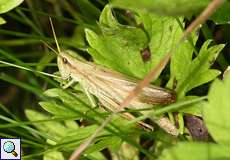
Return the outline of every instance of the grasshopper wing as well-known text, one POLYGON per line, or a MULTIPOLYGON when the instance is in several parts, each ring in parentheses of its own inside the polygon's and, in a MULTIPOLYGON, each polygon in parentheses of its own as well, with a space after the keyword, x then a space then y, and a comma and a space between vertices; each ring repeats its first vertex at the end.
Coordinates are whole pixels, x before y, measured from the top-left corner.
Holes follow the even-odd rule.
MULTIPOLYGON (((96 69, 98 70, 90 75, 92 75, 96 76, 96 79, 99 80, 104 83, 105 87, 103 87, 104 89, 108 88, 107 94, 116 94, 111 97, 111 98, 115 99, 113 98, 119 97, 119 100, 116 100, 119 102, 125 98, 129 92, 133 90, 137 85, 138 81, 131 78, 125 76, 117 72, 109 70, 104 68, 99 68, 101 69, 96 69)), ((152 85, 147 85, 142 91, 134 101, 136 101, 140 103, 151 104, 168 104, 174 102, 176 97, 174 92, 163 88, 152 85)))

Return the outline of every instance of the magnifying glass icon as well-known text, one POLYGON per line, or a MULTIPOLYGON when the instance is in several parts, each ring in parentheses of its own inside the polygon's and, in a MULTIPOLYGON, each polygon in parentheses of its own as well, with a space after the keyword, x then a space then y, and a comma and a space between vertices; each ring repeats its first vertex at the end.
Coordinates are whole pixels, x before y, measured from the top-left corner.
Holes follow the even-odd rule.
POLYGON ((3 145, 3 150, 8 153, 10 153, 14 156, 17 157, 18 155, 16 151, 15 153, 15 146, 13 142, 11 141, 6 141, 3 145))

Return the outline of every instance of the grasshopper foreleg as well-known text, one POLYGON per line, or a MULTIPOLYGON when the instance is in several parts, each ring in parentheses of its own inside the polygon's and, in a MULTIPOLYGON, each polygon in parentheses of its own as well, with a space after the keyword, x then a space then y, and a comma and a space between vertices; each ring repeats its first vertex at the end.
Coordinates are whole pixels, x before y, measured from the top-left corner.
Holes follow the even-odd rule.
POLYGON ((75 83, 76 81, 73 79, 71 80, 66 84, 63 86, 61 87, 64 89, 68 88, 69 87, 75 83))

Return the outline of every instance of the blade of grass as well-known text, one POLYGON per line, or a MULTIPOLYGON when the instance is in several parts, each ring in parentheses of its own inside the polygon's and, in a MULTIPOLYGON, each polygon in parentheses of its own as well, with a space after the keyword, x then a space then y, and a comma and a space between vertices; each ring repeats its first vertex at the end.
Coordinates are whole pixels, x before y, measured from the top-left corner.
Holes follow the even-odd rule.
POLYGON ((42 27, 40 21, 39 23, 39 19, 36 13, 33 12, 35 9, 34 5, 35 6, 36 6, 36 2, 29 1, 27 0, 26 2, 30 10, 33 11, 31 13, 33 20, 34 21, 36 26, 38 26, 39 30, 43 31, 42 30, 42 27))
POLYGON ((0 45, 5 46, 19 46, 23 45, 24 47, 24 45, 35 44, 39 44, 42 42, 38 39, 26 38, 20 38, 22 39, 18 39, 4 40, 0 40, 0 45))
POLYGON ((53 19, 58 19, 63 21, 68 22, 75 24, 80 25, 86 28, 96 29, 97 27, 98 26, 93 26, 93 25, 82 22, 77 21, 79 20, 73 19, 75 20, 68 18, 64 17, 60 16, 62 17, 54 15, 53 15, 49 13, 44 13, 46 12, 35 10, 31 10, 26 8, 20 7, 16 7, 24 11, 31 12, 33 12, 39 15, 48 16, 46 17, 51 17, 53 19))
POLYGON ((38 26, 34 25, 34 24, 20 9, 16 9, 16 11, 20 16, 20 17, 24 19, 28 26, 29 25, 38 35, 43 36, 44 36, 43 32, 40 31, 39 28, 36 27, 38 26))
POLYGON ((1 107, 3 111, 13 118, 16 119, 17 117, 9 111, 10 110, 6 107, 0 102, 0 109, 1 107))
MULTIPOLYGON (((4 116, 0 115, 0 119, 5 121, 9 123, 11 124, 9 125, 12 125, 16 123, 18 124, 14 126, 13 127, 17 126, 26 130, 27 130, 27 132, 23 131, 21 132, 20 130, 16 130, 13 128, 9 128, 8 126, 8 130, 11 130, 10 134, 11 133, 16 133, 21 135, 29 139, 29 137, 32 141, 34 139, 34 135, 32 134, 36 134, 43 137, 47 139, 50 139, 54 141, 58 141, 57 140, 50 136, 46 133, 41 132, 35 129, 24 124, 22 123, 24 122, 20 122, 9 118, 4 116), (31 136, 27 133, 30 132, 32 136, 31 136)), ((36 140, 38 140, 37 138, 36 140)))
MULTIPOLYGON (((13 36, 26 38, 33 39, 34 44, 36 41, 36 40, 40 41, 42 40, 47 42, 54 43, 54 39, 52 38, 36 35, 33 35, 19 32, 6 30, 4 29, 0 29, 0 34, 10 35, 13 36)), ((85 48, 87 47, 80 44, 77 44, 70 41, 67 41, 66 38, 59 38, 59 43, 65 45, 70 46, 68 47, 73 47, 77 49, 83 50, 87 49, 85 48)))
POLYGON ((29 83, 25 83, 14 78, 14 77, 7 75, 3 73, 0 73, 0 79, 13 84, 20 87, 25 89, 33 93, 42 99, 44 99, 43 91, 42 90, 38 88, 28 84, 29 83))
POLYGON ((141 121, 149 117, 156 117, 161 115, 165 113, 176 111, 178 111, 178 110, 183 108, 188 107, 192 104, 194 104, 202 101, 207 99, 207 96, 202 96, 204 97, 200 97, 188 100, 182 101, 175 103, 162 107, 156 109, 156 106, 152 107, 150 107, 142 109, 134 109, 132 110, 130 109, 124 112, 130 112, 128 113, 144 111, 149 110, 154 110, 154 112, 150 113, 151 114, 143 115, 138 117, 133 120, 132 120, 128 123, 135 123, 139 121, 141 121))

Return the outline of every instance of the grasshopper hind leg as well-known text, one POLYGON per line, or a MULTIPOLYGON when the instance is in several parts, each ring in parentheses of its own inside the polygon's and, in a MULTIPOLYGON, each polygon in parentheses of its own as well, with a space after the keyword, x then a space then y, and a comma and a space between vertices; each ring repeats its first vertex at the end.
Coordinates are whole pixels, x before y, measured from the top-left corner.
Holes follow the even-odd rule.
MULTIPOLYGON (((114 112, 117 110, 115 109, 119 107, 119 105, 110 99, 105 97, 103 98, 105 99, 99 99, 100 102, 104 109, 106 105, 106 109, 113 112, 114 112)), ((141 121, 137 122, 137 125, 144 129, 145 130, 149 131, 153 131, 153 126, 152 126, 148 124, 143 122, 144 121, 141 121)), ((133 120, 137 117, 135 117, 131 114, 127 112, 123 113, 121 113, 122 117, 124 117, 124 118, 129 120, 133 120)))
POLYGON ((82 87, 91 104, 91 105, 94 109, 97 105, 97 104, 92 94, 90 94, 88 90, 87 91, 87 87, 86 89, 82 84, 82 87))

